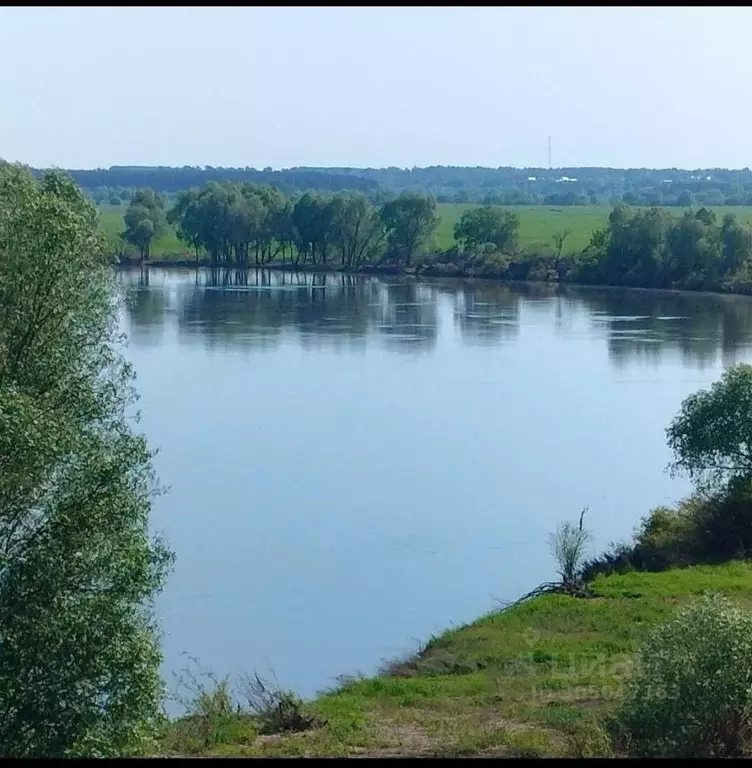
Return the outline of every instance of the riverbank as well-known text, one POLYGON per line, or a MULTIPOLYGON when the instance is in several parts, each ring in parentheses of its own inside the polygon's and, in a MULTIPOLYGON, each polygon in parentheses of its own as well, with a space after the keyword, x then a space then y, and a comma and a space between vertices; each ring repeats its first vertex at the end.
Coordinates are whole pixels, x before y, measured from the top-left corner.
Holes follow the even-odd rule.
POLYGON ((206 708, 204 717, 170 723, 160 747, 160 754, 247 756, 449 756, 472 755, 523 756, 598 756, 608 752, 595 719, 607 716, 617 704, 636 652, 649 628, 670 618, 678 605, 709 591, 721 592, 743 604, 752 605, 752 564, 735 562, 719 566, 701 566, 655 573, 640 572, 596 578, 591 584, 594 596, 590 600, 550 594, 489 614, 468 625, 453 629, 430 641, 412 658, 391 662, 380 676, 350 681, 305 705, 320 725, 299 733, 259 734, 255 718, 245 715, 223 715, 206 708))

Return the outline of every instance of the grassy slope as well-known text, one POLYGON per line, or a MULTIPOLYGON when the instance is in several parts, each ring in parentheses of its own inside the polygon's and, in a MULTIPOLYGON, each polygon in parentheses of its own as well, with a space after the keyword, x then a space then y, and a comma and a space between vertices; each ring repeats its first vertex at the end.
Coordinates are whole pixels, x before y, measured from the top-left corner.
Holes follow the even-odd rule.
MULTIPOLYGON (((634 573, 623 576, 600 577, 592 584, 598 597, 587 600, 558 596, 544 596, 502 612, 492 613, 467 626, 454 629, 432 640, 419 658, 393 665, 391 675, 357 681, 319 697, 311 706, 327 723, 324 727, 299 734, 257 736, 249 722, 237 719, 205 754, 228 755, 446 755, 481 754, 550 756, 572 754, 566 734, 573 724, 588 722, 592 715, 612 710, 620 694, 620 685, 647 628, 670 617, 678 604, 709 590, 722 592, 747 605, 752 605, 752 564, 733 563, 721 566, 688 568, 661 573, 634 573)), ((190 750, 174 729, 172 749, 185 755, 190 750)))
MULTIPOLYGON (((565 244, 565 252, 580 250, 587 245, 594 230, 605 225, 612 206, 564 207, 536 206, 515 206, 508 209, 516 211, 521 218, 520 235, 520 245, 528 250, 551 249, 553 235, 568 228, 571 232, 565 244)), ((437 204, 437 212, 440 218, 435 237, 435 245, 444 250, 453 244, 453 228, 463 211, 475 206, 471 204, 437 204)), ((152 250, 152 259, 157 260, 185 256, 187 247, 177 239, 173 229, 169 228, 168 232, 156 242, 152 250)), ((127 206, 102 205, 99 210, 102 229, 114 242, 123 228, 123 216, 127 206)), ((732 213, 743 223, 752 224, 752 207, 720 207, 714 209, 720 220, 726 213, 732 213)), ((671 208, 672 212, 678 214, 681 209, 671 208)))

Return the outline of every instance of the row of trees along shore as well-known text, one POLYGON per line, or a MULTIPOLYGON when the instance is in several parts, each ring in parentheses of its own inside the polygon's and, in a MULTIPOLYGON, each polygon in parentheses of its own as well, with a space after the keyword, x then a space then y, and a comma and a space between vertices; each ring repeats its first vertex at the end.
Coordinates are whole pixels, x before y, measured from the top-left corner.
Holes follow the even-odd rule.
POLYGON ((365 194, 355 191, 336 193, 307 192, 291 199, 275 187, 233 182, 213 183, 181 192, 170 209, 151 188, 136 191, 126 212, 123 239, 138 249, 142 262, 148 261, 152 245, 171 225, 196 261, 216 266, 241 268, 279 265, 350 269, 372 268, 419 271, 428 274, 486 277, 517 280, 542 280, 646 287, 745 292, 752 290, 752 232, 729 213, 719 221, 716 213, 707 208, 691 209, 679 216, 657 207, 635 209, 623 204, 615 206, 605 227, 594 232, 587 247, 574 253, 565 248, 569 230, 555 233, 548 248, 527 251, 519 247, 519 215, 494 205, 467 209, 454 226, 454 245, 447 250, 436 249, 433 244, 439 219, 433 197, 407 191, 377 206, 365 194))

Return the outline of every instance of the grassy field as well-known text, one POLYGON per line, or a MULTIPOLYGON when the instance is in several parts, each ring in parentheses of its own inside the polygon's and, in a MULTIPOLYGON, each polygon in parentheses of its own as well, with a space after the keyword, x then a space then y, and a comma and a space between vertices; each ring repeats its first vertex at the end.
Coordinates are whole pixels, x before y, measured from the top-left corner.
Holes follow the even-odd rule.
MULTIPOLYGON (((539 206, 514 206, 507 209, 516 211, 520 218, 520 246, 531 251, 551 248, 553 235, 567 229, 571 231, 564 248, 565 252, 579 251, 587 246, 593 231, 605 225, 612 206, 561 207, 539 206)), ((470 204, 437 204, 437 212, 440 218, 435 237, 436 247, 442 249, 450 247, 453 243, 453 229, 462 212, 474 206, 470 204)), ((101 228, 114 243, 123 229, 123 217, 127 206, 104 205, 99 207, 101 228)), ((169 228, 167 233, 154 244, 151 255, 154 260, 185 256, 187 252, 185 245, 178 240, 173 229, 169 228)), ((735 214, 741 223, 752 224, 752 207, 716 207, 715 211, 720 220, 727 213, 735 214)), ((679 214, 682 209, 670 208, 671 213, 679 214)))
POLYGON ((309 705, 311 712, 326 722, 323 726, 299 733, 258 735, 254 718, 239 715, 178 721, 170 726, 162 747, 163 754, 348 756, 429 755, 579 756, 593 753, 594 736, 593 718, 610 712, 619 700, 621 687, 647 629, 670 618, 678 605, 706 591, 722 592, 746 606, 752 606, 752 564, 732 563, 721 566, 696 567, 665 572, 602 577, 593 582, 594 600, 547 594, 433 638, 415 658, 394 662, 381 676, 354 681, 323 695, 309 705))
MULTIPOLYGON (((569 229, 571 233, 566 241, 564 252, 580 251, 588 245, 592 232, 606 224, 613 206, 578 206, 562 207, 540 206, 510 206, 506 209, 515 211, 520 216, 520 245, 528 250, 551 249, 554 234, 569 229)), ((438 247, 446 248, 452 245, 454 225, 464 211, 474 206, 470 204, 437 204, 437 213, 441 217, 436 234, 438 247)), ((752 207, 713 207, 719 221, 728 213, 735 215, 740 222, 747 225, 752 224, 752 207)), ((674 207, 666 209, 677 216, 685 210, 674 207)))
MULTIPOLYGON (((137 255, 136 249, 123 243, 120 236, 124 229, 124 216, 127 209, 127 205, 115 206, 106 204, 99 206, 100 227, 106 236, 119 250, 137 255)), ((185 244, 178 239, 173 228, 168 226, 167 232, 155 242, 152 248, 151 258, 154 260, 176 258, 183 258, 187 251, 185 244)))
MULTIPOLYGON (((506 208, 517 213, 520 218, 520 244, 523 248, 533 250, 551 248, 553 235, 568 228, 571 232, 565 244, 565 251, 580 250, 588 245, 592 232, 605 224, 612 207, 608 206, 574 207, 522 206, 513 206, 506 208)), ((464 211, 475 206, 471 204, 437 204, 437 210, 440 220, 436 234, 437 243, 440 248, 450 247, 453 242, 453 227, 464 211)))

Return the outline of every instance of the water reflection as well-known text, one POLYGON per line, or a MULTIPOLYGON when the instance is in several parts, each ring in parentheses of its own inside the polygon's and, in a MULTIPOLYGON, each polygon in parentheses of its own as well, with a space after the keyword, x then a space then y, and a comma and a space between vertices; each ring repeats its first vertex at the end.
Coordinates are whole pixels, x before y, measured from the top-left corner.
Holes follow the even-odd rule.
POLYGON ((164 330, 166 318, 170 309, 170 295, 169 286, 161 279, 152 291, 150 283, 150 270, 145 269, 133 274, 129 274, 126 279, 127 290, 125 294, 125 305, 130 321, 130 335, 140 343, 156 344, 161 340, 164 330))
POLYGON ((142 342, 157 343, 168 325, 174 325, 182 342, 203 344, 207 349, 237 347, 252 351, 274 349, 285 336, 296 338, 304 348, 355 350, 375 342, 390 350, 426 353, 435 349, 444 317, 465 343, 488 346, 517 341, 521 325, 549 324, 556 335, 602 337, 613 365, 619 369, 631 364, 658 365, 665 354, 678 355, 683 362, 699 369, 736 362, 752 340, 752 301, 745 297, 578 288, 543 285, 506 285, 468 281, 436 280, 424 282, 408 279, 248 270, 191 270, 136 269, 119 271, 118 279, 125 291, 125 306, 131 333, 142 342))
POLYGON ((752 334, 752 302, 747 297, 684 293, 668 294, 644 291, 598 291, 581 289, 576 295, 586 304, 592 323, 605 331, 610 356, 615 365, 620 367, 638 361, 657 366, 665 352, 677 352, 683 361, 700 369, 707 369, 716 365, 720 356, 725 365, 737 362, 739 350, 749 346, 752 334))
POLYGON ((458 329, 463 340, 470 343, 494 345, 504 341, 516 339, 519 329, 521 296, 508 286, 491 284, 456 286, 452 294, 455 325, 458 329))

